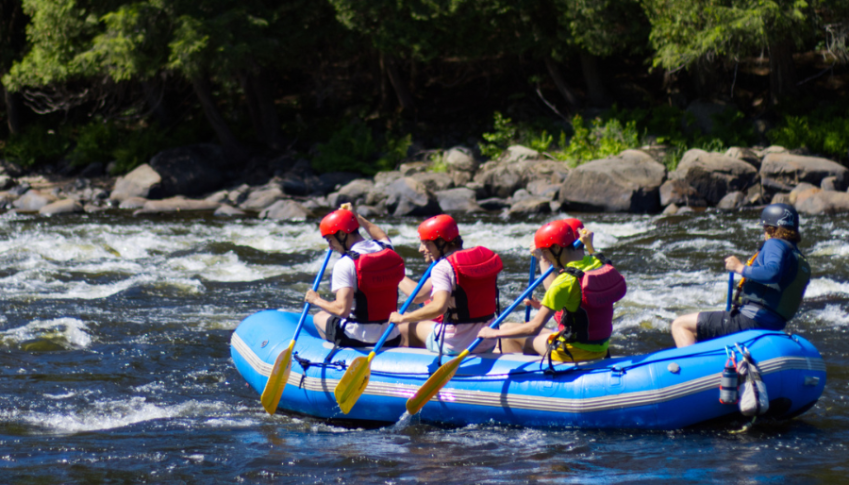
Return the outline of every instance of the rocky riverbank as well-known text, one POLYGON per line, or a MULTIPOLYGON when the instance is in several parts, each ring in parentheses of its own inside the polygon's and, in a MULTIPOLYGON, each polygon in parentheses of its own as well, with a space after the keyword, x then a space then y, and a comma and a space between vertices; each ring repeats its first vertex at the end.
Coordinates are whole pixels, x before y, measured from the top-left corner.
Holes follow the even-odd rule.
POLYGON ((673 172, 658 161, 658 149, 627 150, 614 157, 591 161, 575 168, 518 144, 509 148, 497 159, 482 163, 464 146, 447 150, 436 160, 402 163, 398 169, 370 177, 344 172, 317 174, 307 161, 284 156, 271 160, 259 160, 244 167, 229 166, 221 149, 214 145, 197 145, 164 151, 123 177, 107 177, 102 166, 92 166, 72 177, 67 174, 26 174, 13 164, 0 162, 0 204, 9 212, 36 213, 48 216, 119 208, 132 211, 135 215, 191 211, 213 211, 216 216, 301 220, 315 218, 347 201, 355 205, 357 211, 368 217, 385 215, 422 217, 444 212, 451 213, 495 212, 508 217, 564 211, 581 212, 679 213, 713 207, 724 211, 779 202, 794 204, 802 214, 849 213, 849 169, 831 160, 789 152, 781 147, 755 148, 732 148, 721 154, 694 149, 686 152, 673 172))

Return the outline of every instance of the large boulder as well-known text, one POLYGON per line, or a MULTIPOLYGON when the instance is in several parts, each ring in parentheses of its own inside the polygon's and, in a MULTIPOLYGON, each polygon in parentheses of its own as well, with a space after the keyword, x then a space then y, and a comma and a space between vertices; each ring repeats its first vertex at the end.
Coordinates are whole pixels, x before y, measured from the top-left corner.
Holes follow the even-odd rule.
POLYGON ((696 190, 683 180, 667 180, 659 187, 660 204, 665 207, 673 204, 680 207, 689 206, 702 207, 706 206, 706 202, 696 190))
POLYGON ((67 198, 49 204, 43 207, 38 211, 40 215, 53 215, 75 213, 79 213, 84 212, 84 207, 77 199, 67 198))
POLYGON ((122 202, 127 199, 134 197, 151 198, 162 198, 161 185, 161 176, 148 164, 142 164, 130 172, 123 176, 116 179, 113 189, 110 195, 110 199, 115 201, 122 202))
POLYGON ((627 150, 615 157, 588 162, 569 172, 560 189, 559 200, 565 210, 645 213, 660 211, 658 188, 663 183, 666 173, 665 167, 643 151, 627 150))
POLYGON ((692 187, 711 205, 716 205, 727 193, 735 191, 744 191, 755 183, 757 171, 751 164, 716 153, 711 153, 698 149, 691 149, 685 153, 676 170, 670 174, 670 179, 677 180, 682 180, 692 187))
POLYGON ((239 209, 258 212, 270 206, 277 201, 284 198, 285 194, 283 192, 278 186, 273 185, 260 188, 251 192, 244 201, 239 205, 239 209))
POLYGON ((148 200, 141 209, 133 214, 146 214, 165 213, 194 211, 213 211, 217 209, 220 204, 205 200, 188 199, 182 196, 177 196, 160 200, 148 200))
POLYGON ((477 169, 478 165, 470 149, 463 147, 456 147, 451 149, 450 149, 443 154, 443 160, 450 171, 470 172, 472 173, 477 169))
POLYGON ((505 164, 510 164, 520 162, 526 160, 532 160, 541 158, 539 152, 524 146, 518 145, 514 145, 509 147, 503 152, 499 158, 499 162, 505 164))
POLYGON ((530 196, 513 202, 508 212, 508 215, 513 216, 526 215, 543 214, 551 212, 550 199, 542 197, 530 196))
MULTIPOLYGON (((159 174, 161 178, 160 186, 162 198, 178 195, 190 196, 198 196, 218 189, 225 180, 221 170, 226 164, 223 151, 220 147, 210 144, 200 144, 166 150, 155 155, 149 162, 151 168, 159 174)), ((153 198, 148 193, 148 198, 153 198)))
POLYGON ((845 192, 829 191, 825 191, 819 190, 818 192, 812 193, 809 197, 799 200, 795 206, 797 210, 801 213, 813 215, 826 214, 833 214, 849 212, 849 193, 845 192))
POLYGON ((387 196, 386 203, 387 208, 394 216, 402 216, 406 215, 423 216, 434 215, 440 212, 439 205, 435 196, 421 183, 410 177, 404 177, 396 180, 390 184, 384 189, 387 196))
POLYGON ((731 210, 739 208, 745 205, 747 200, 746 198, 746 194, 740 191, 734 191, 727 194, 719 201, 716 207, 721 210, 731 210))
POLYGON ((13 207, 20 212, 37 212, 49 204, 56 201, 57 197, 53 194, 32 189, 28 191, 18 199, 13 202, 13 207))
POLYGON ((482 212, 483 208, 476 202, 475 191, 464 187, 435 192, 441 210, 447 213, 463 213, 482 212))
POLYGON ((764 157, 760 171, 761 179, 764 186, 775 187, 780 190, 786 190, 786 186, 792 187, 804 182, 819 186, 826 177, 835 177, 832 183, 835 190, 845 190, 849 184, 849 169, 833 161, 823 158, 794 155, 789 153, 770 153, 764 157))
POLYGON ((370 192, 374 190, 375 184, 373 181, 366 179, 356 179, 343 186, 339 191, 333 193, 328 196, 328 201, 331 207, 337 207, 344 203, 351 203, 355 205, 361 204, 365 202, 370 192))
POLYGON ((762 161, 762 157, 752 149, 744 147, 731 147, 723 154, 727 157, 744 161, 759 169, 762 161))
POLYGON ((425 186, 429 190, 433 192, 445 190, 449 189, 453 187, 453 179, 448 173, 428 172, 424 172, 422 173, 417 173, 410 176, 425 186))
POLYGON ((282 220, 297 221, 301 221, 313 216, 312 212, 297 202, 290 200, 279 200, 262 211, 259 215, 260 218, 267 219, 282 220))

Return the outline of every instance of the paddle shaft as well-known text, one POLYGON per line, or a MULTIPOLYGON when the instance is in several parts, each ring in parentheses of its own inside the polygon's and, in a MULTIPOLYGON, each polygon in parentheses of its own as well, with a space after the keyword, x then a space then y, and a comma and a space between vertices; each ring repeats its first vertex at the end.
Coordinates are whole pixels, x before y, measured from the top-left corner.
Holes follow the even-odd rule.
MULTIPOLYGON (((529 277, 528 284, 530 285, 534 280, 535 273, 537 262, 535 256, 531 256, 530 264, 529 277)), ((528 322, 530 320, 531 306, 527 305, 525 313, 525 322, 528 322)))
POLYGON ((729 272, 728 290, 727 295, 726 311, 730 311, 732 306, 733 294, 734 276, 734 272, 729 272))
MULTIPOLYGON (((505 310, 501 314, 489 327, 494 328, 498 326, 516 307, 522 303, 524 299, 528 297, 534 290, 538 286, 555 270, 554 266, 552 264, 541 276, 531 283, 525 291, 505 310)), ((485 339, 478 337, 466 350, 470 353, 485 339)))
MULTIPOLYGON (((316 276, 312 288, 313 291, 317 291, 319 287, 330 258, 334 250, 328 249, 320 270, 316 276)), ((297 339, 306 319, 306 317, 310 308, 310 303, 305 303, 292 339, 293 341, 297 339)))
MULTIPOLYGON (((400 314, 404 314, 416 297, 426 281, 429 277, 434 267, 438 261, 434 261, 425 272, 413 292, 404 303, 399 311, 400 314)), ((396 325, 394 322, 392 322, 376 344, 372 352, 375 355, 381 348, 396 325)))

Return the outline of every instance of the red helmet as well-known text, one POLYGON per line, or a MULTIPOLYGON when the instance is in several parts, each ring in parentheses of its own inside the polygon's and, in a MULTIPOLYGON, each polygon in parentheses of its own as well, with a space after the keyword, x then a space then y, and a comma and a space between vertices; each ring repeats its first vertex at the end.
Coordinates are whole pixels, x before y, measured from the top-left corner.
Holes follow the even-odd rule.
POLYGON ((335 234, 339 231, 349 234, 355 231, 360 227, 356 217, 353 212, 345 209, 340 209, 330 213, 324 217, 320 223, 320 232, 322 237, 335 234))
POLYGON ((575 218, 568 218, 563 220, 569 225, 576 237, 580 235, 580 231, 579 230, 584 228, 583 223, 579 220, 575 218))
POLYGON ((428 219, 419 225, 418 230, 419 236, 422 241, 433 241, 441 237, 444 241, 449 242, 453 240, 459 236, 459 230, 455 221, 451 216, 443 214, 428 219))
POLYGON ((534 238, 534 243, 537 248, 551 248, 552 245, 556 244, 562 248, 568 248, 576 239, 575 234, 569 224, 563 220, 556 220, 546 224, 536 231, 534 238))

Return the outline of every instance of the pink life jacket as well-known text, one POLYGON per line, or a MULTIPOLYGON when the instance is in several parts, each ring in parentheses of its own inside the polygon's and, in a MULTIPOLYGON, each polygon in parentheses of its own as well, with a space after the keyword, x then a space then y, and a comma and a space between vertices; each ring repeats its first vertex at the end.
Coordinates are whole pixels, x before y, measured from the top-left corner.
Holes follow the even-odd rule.
POLYGON ((497 254, 486 248, 479 246, 473 248, 455 252, 447 258, 455 273, 455 289, 452 294, 455 304, 455 308, 448 308, 446 323, 476 323, 489 321, 496 314, 498 293, 497 284, 497 276, 503 268, 502 260, 497 254))
POLYGON ((398 309, 398 285, 403 279, 405 275, 405 269, 403 259, 391 248, 386 247, 382 250, 374 253, 362 254, 350 251, 346 255, 354 260, 357 278, 357 289, 355 293, 355 307, 350 319, 360 323, 386 323, 390 314, 398 309))
POLYGON ((576 278, 580 283, 582 300, 578 310, 574 312, 569 312, 564 309, 556 313, 555 317, 559 323, 559 330, 564 331, 568 341, 574 341, 586 343, 594 343, 606 341, 612 333, 613 304, 623 298, 627 291, 625 279, 613 266, 609 259, 598 253, 592 255, 604 264, 599 268, 586 271, 566 266, 565 271, 576 278))

